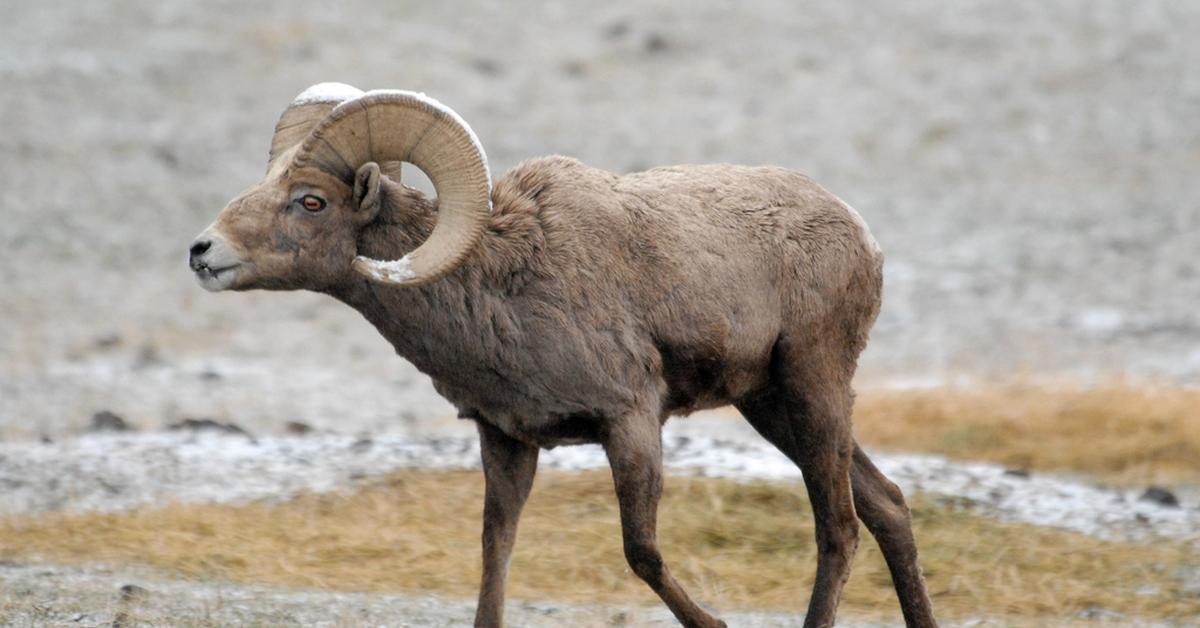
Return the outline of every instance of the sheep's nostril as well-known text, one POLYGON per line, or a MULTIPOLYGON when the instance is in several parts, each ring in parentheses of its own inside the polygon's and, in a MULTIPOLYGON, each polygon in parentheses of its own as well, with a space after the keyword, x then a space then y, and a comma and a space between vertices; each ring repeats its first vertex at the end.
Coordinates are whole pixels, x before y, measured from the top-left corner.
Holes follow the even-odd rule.
POLYGON ((200 240, 195 242, 194 242, 190 249, 190 257, 193 258, 203 254, 208 251, 212 244, 212 240, 200 240))

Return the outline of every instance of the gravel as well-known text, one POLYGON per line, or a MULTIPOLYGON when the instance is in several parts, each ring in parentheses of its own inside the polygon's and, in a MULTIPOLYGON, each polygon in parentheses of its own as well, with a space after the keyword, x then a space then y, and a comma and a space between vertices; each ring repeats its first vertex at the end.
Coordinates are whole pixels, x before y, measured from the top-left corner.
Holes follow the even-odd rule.
MULTIPOLYGON (((0 625, 19 627, 109 627, 122 610, 131 626, 143 625, 207 628, 238 626, 374 627, 437 628, 472 624, 475 601, 417 594, 377 594, 283 589, 213 580, 184 580, 142 568, 94 566, 84 567, 0 564, 0 625), (120 590, 133 581, 144 593, 137 605, 119 605, 120 590)), ((582 628, 653 628, 679 626, 663 605, 647 607, 509 600, 505 612, 508 625, 535 628, 559 628, 566 625, 582 628)), ((794 626, 801 619, 790 613, 718 610, 722 619, 735 628, 780 628, 794 626)), ((871 628, 896 624, 861 620, 842 612, 837 625, 853 628, 871 628)), ((946 626, 989 626, 1002 624, 984 619, 941 623, 946 626)), ((1120 618, 1127 626, 1129 618, 1120 618)))

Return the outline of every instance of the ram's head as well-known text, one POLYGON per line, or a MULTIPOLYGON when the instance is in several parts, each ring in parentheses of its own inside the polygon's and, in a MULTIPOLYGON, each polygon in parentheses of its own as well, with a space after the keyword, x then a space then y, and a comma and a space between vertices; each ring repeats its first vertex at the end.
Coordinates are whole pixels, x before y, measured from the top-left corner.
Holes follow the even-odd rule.
POLYGON ((485 154, 473 132, 455 112, 420 93, 388 90, 362 92, 347 85, 326 83, 306 89, 281 115, 272 142, 266 178, 232 200, 190 246, 189 265, 201 285, 208 290, 287 289, 327 289, 358 273, 374 281, 399 285, 420 285, 434 281, 455 270, 478 241, 490 215, 490 181, 485 154), (438 195, 438 221, 426 242, 398 260, 383 261, 357 255, 358 232, 375 220, 381 207, 381 168, 398 177, 398 163, 408 161, 427 173, 438 195))

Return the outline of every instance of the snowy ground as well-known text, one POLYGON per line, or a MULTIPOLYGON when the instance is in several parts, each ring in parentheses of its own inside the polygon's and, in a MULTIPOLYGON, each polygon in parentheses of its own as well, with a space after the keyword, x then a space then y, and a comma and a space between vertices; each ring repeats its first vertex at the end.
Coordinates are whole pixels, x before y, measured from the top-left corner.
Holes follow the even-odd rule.
MULTIPOLYGON (((301 436, 261 436, 205 432, 159 432, 140 434, 91 435, 54 443, 0 444, 0 512, 36 512, 52 510, 116 510, 169 502, 233 502, 264 499, 284 499, 303 490, 329 491, 405 468, 442 469, 478 467, 478 442, 467 425, 434 435, 393 432, 368 435, 313 433, 301 436)), ((952 499, 955 505, 1000 519, 1059 528, 1110 539, 1142 540, 1157 537, 1200 541, 1200 504, 1189 494, 1177 508, 1139 500, 1140 491, 1108 488, 1057 476, 1016 473, 992 464, 954 462, 940 457, 876 452, 872 455, 878 467, 910 495, 921 493, 952 499)), ((669 421, 665 437, 665 462, 670 472, 739 479, 802 480, 796 467, 739 420, 710 416, 669 421)), ((604 454, 598 446, 573 446, 542 453, 539 468, 569 470, 606 468, 604 454)))

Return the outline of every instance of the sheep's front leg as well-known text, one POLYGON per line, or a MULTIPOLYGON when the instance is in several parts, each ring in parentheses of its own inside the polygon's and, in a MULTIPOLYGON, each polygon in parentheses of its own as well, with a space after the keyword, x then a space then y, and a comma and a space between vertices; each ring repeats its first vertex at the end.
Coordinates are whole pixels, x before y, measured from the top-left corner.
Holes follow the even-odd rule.
POLYGON ((619 505, 625 555, 632 570, 658 594, 682 625, 692 628, 724 627, 725 623, 715 618, 693 602, 669 571, 658 548, 656 540, 656 515, 662 488, 662 454, 660 426, 656 416, 628 417, 613 427, 604 444, 611 467, 619 505))
POLYGON ((514 545, 520 513, 532 486, 538 460, 538 449, 511 438, 482 419, 477 422, 481 443, 482 463, 486 482, 482 540, 483 572, 475 622, 476 627, 498 627, 503 625, 505 585, 509 561, 514 545))

